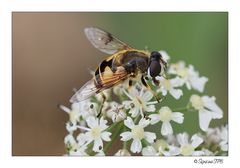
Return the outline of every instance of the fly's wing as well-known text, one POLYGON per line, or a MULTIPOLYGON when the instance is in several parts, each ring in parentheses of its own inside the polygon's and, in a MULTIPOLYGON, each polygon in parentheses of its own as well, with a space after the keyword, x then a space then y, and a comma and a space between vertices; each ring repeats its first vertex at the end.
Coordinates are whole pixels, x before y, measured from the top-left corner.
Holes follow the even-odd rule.
POLYGON ((118 39, 111 34, 101 29, 94 27, 88 27, 87 29, 86 27, 84 31, 88 39, 92 44, 94 47, 105 53, 109 54, 113 54, 124 49, 129 49, 133 48, 118 39))
POLYGON ((109 68, 105 68, 107 69, 102 73, 96 76, 85 84, 71 97, 70 102, 73 103, 79 102, 85 100, 98 93, 106 89, 110 88, 119 83, 127 79, 129 74, 127 72, 124 68, 125 67, 118 67, 116 71, 117 72, 111 72, 113 71, 109 68))
POLYGON ((70 99, 71 104, 72 103, 76 103, 87 99, 93 95, 99 90, 95 85, 94 81, 93 79, 89 81, 82 86, 70 99))

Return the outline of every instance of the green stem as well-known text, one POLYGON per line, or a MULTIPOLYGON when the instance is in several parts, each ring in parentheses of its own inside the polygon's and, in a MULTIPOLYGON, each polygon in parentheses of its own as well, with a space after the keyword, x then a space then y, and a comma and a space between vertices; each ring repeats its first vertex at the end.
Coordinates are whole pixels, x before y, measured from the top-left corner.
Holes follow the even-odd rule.
POLYGON ((118 126, 119 122, 114 122, 116 123, 113 123, 110 127, 105 130, 105 131, 109 132, 113 132, 112 131, 116 126, 117 124, 118 126))
POLYGON ((108 152, 109 147, 111 147, 114 142, 117 138, 123 126, 123 121, 121 122, 116 124, 115 126, 119 126, 115 129, 117 130, 114 130, 112 137, 112 140, 108 142, 105 146, 103 150, 106 155, 107 150, 108 152))
POLYGON ((175 111, 181 111, 194 110, 192 107, 190 103, 188 103, 186 107, 180 107, 172 110, 175 111))
POLYGON ((149 142, 144 139, 143 138, 142 143, 144 147, 152 145, 149 143, 149 142))
POLYGON ((189 109, 190 108, 185 107, 181 107, 179 108, 174 109, 171 111, 185 111, 189 109))
MULTIPOLYGON (((127 149, 128 143, 127 145, 127 141, 124 141, 123 144, 123 149, 127 149)), ((124 126, 124 132, 126 132, 126 126, 124 126)))

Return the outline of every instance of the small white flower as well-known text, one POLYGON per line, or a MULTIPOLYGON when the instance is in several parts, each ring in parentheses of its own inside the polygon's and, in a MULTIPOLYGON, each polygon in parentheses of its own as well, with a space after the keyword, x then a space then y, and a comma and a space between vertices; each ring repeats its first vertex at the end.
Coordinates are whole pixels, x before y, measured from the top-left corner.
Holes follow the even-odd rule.
POLYGON ((97 114, 97 109, 98 105, 97 104, 92 102, 88 99, 77 103, 72 103, 71 108, 70 110, 68 107, 61 105, 59 106, 61 109, 69 114, 69 119, 72 124, 75 125, 80 121, 80 117, 83 117, 81 118, 85 119, 90 116, 96 116, 97 114))
POLYGON ((107 117, 111 118, 113 122, 118 122, 124 120, 127 116, 125 111, 124 106, 116 102, 111 102, 110 105, 110 107, 106 112, 107 117))
POLYGON ((201 156, 214 156, 214 153, 211 151, 205 148, 204 148, 201 150, 204 154, 201 156))
POLYGON ((88 98, 87 100, 86 100, 76 103, 76 107, 77 105, 80 110, 80 114, 81 116, 84 120, 86 119, 90 116, 97 116, 98 112, 98 104, 90 101, 88 98))
POLYGON ((76 151, 78 148, 78 144, 74 137, 70 132, 66 137, 65 135, 64 142, 68 150, 69 154, 71 153, 69 152, 73 152, 76 151))
POLYGON ((142 155, 145 156, 159 156, 159 154, 157 150, 152 146, 146 146, 148 147, 144 147, 142 150, 142 155))
POLYGON ((172 112, 172 111, 169 107, 165 106, 160 109, 158 114, 153 114, 149 115, 149 117, 151 120, 151 124, 155 124, 159 122, 160 121, 162 122, 161 133, 163 135, 168 135, 173 133, 172 127, 170 123, 170 121, 172 121, 176 122, 180 124, 182 124, 184 119, 183 114, 179 112, 172 112))
POLYGON ((127 149, 119 149, 117 153, 115 153, 115 156, 131 156, 131 155, 127 149))
POLYGON ((214 144, 218 144, 221 140, 220 135, 220 129, 218 128, 208 128, 206 132, 205 141, 207 144, 208 145, 214 144))
POLYGON ((77 131, 77 123, 74 123, 74 124, 70 121, 69 120, 66 124, 66 129, 69 133, 73 133, 76 129, 77 131))
POLYGON ((190 98, 190 102, 193 108, 197 110, 198 110, 199 114, 199 123, 200 127, 203 131, 207 131, 208 128, 211 120, 214 119, 219 119, 223 117, 223 112, 220 108, 215 102, 215 97, 203 96, 201 97, 197 95, 192 95, 190 98))
POLYGON ((79 147, 75 150, 74 151, 70 151, 69 154, 69 155, 74 156, 88 156, 88 155, 85 151, 87 148, 88 147, 84 145, 79 147))
POLYGON ((204 77, 205 76, 200 77, 198 72, 193 69, 195 68, 191 65, 190 65, 187 67, 185 67, 185 63, 182 61, 179 62, 175 64, 171 64, 169 68, 169 73, 172 74, 178 75, 181 79, 184 85, 185 83, 186 85, 186 87, 190 90, 192 88, 200 92, 203 92, 205 85, 208 80, 208 78, 204 77))
POLYGON ((228 151, 228 125, 224 126, 226 127, 221 127, 220 136, 221 140, 219 145, 220 145, 222 151, 228 151))
POLYGON ((65 144, 71 144, 73 146, 77 145, 77 143, 73 135, 71 134, 67 134, 69 135, 65 136, 64 141, 65 144))
POLYGON ((156 92, 161 92, 163 96, 166 96, 168 91, 175 99, 179 99, 183 94, 182 90, 181 89, 177 89, 174 87, 178 87, 182 86, 183 83, 181 79, 178 77, 171 79, 165 79, 165 78, 161 76, 160 78, 159 76, 155 78, 160 81, 160 88, 156 90, 158 91, 156 92))
POLYGON ((87 128, 79 126, 79 128, 88 131, 80 137, 78 137, 78 140, 82 142, 86 141, 86 144, 84 145, 91 143, 93 140, 94 144, 93 147, 93 151, 98 152, 102 150, 103 146, 103 142, 102 140, 106 141, 110 141, 111 140, 110 137, 111 133, 106 131, 105 130, 109 127, 106 125, 107 121, 103 119, 103 117, 100 118, 100 121, 99 119, 92 116, 91 116, 86 119, 87 125, 90 127, 88 128, 87 128))
POLYGON ((124 95, 124 91, 129 87, 129 80, 125 80, 123 83, 119 84, 114 87, 113 88, 113 93, 119 96, 120 96, 124 95))
POLYGON ((124 125, 131 129, 131 131, 124 132, 119 135, 123 138, 120 139, 123 141, 127 141, 131 139, 133 139, 133 141, 131 145, 130 149, 133 153, 137 153, 141 152, 142 148, 142 142, 140 142, 144 139, 150 143, 153 143, 156 138, 156 134, 151 132, 146 132, 145 133, 144 128, 149 125, 150 121, 143 118, 139 121, 138 125, 135 125, 132 119, 133 118, 127 117, 126 121, 125 119, 124 121, 124 125))
POLYGON ((166 51, 162 50, 160 50, 159 53, 161 54, 162 58, 165 62, 169 62, 167 61, 170 60, 170 57, 166 51))
POLYGON ((132 117, 136 117, 139 113, 143 116, 144 111, 149 112, 154 112, 155 110, 155 106, 153 105, 159 103, 156 101, 149 101, 153 98, 153 94, 149 91, 143 89, 145 88, 141 88, 140 92, 136 87, 132 87, 129 92, 129 95, 125 90, 125 93, 131 100, 124 101, 123 103, 127 109, 130 109, 129 113, 130 113, 132 117))
POLYGON ((222 151, 228 151, 228 125, 224 126, 222 126, 219 128, 220 127, 213 128, 209 128, 206 133, 205 140, 208 146, 209 146, 213 144, 219 144, 220 147, 222 151))
POLYGON ((181 133, 177 135, 177 138, 180 145, 179 152, 179 154, 186 156, 199 156, 204 154, 204 152, 202 151, 195 151, 196 148, 202 143, 203 143, 203 139, 196 134, 193 135, 191 139, 191 143, 189 143, 189 137, 187 133, 181 133))
POLYGON ((155 143, 152 144, 152 146, 148 146, 144 148, 143 147, 142 154, 144 156, 164 156, 162 155, 167 156, 175 156, 179 154, 179 149, 176 147, 172 145, 169 145, 166 141, 162 139, 158 139, 155 143))
POLYGON ((70 121, 72 125, 76 125, 77 123, 78 121, 79 123, 80 117, 81 116, 80 109, 78 103, 74 103, 71 105, 71 109, 70 109, 67 107, 63 105, 58 106, 64 111, 69 114, 69 121, 70 121))

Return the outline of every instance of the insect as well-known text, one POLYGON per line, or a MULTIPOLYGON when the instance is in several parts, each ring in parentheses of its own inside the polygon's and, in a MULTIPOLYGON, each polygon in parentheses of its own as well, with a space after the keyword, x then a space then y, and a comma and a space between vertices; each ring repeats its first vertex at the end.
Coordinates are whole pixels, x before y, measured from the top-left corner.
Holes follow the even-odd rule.
POLYGON ((105 90, 121 83, 128 79, 129 79, 129 86, 132 86, 133 80, 137 80, 141 81, 144 86, 150 90, 152 90, 145 80, 149 75, 157 86, 158 82, 155 77, 163 74, 167 67, 167 63, 163 59, 159 52, 155 51, 150 53, 146 51, 136 49, 118 39, 111 34, 101 29, 94 27, 87 27, 84 31, 88 39, 94 47, 105 53, 111 55, 102 61, 96 69, 93 78, 86 83, 71 97, 70 103, 79 102, 89 98, 94 95, 100 93, 105 90))

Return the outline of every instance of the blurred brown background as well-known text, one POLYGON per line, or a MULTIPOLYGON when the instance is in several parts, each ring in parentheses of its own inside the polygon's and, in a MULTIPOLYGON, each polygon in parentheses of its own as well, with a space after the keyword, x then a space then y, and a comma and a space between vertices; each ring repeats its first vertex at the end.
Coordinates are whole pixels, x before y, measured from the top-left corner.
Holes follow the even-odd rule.
MULTIPOLYGON (((14 12, 12 15, 13 73, 13 106, 12 155, 62 155, 65 153, 63 140, 67 132, 65 130, 65 123, 68 119, 68 115, 57 108, 58 104, 70 105, 68 101, 73 94, 72 89, 78 88, 91 78, 88 69, 95 69, 99 62, 103 59, 105 55, 93 47, 87 40, 84 34, 83 29, 88 26, 97 26, 109 31, 124 41, 142 50, 146 45, 150 47, 150 50, 165 50, 170 54, 173 62, 180 60, 184 60, 189 64, 193 64, 200 73, 210 79, 206 87, 206 93, 211 96, 216 96, 217 102, 224 111, 224 119, 213 121, 212 126, 222 124, 227 122, 228 96, 227 86, 228 82, 228 26, 227 13, 149 13, 32 13, 14 12)), ((182 126, 177 125, 173 130, 177 132, 186 130, 192 133, 200 129, 198 125, 192 125, 193 122, 198 123, 198 118, 196 114, 187 114, 184 116, 190 118, 182 126)), ((175 105, 179 106, 188 102, 190 94, 187 92, 181 101, 177 101, 175 105)))
MULTIPOLYGON (((87 52, 94 49, 87 41, 83 32, 84 27, 92 25, 87 20, 86 14, 74 13, 13 13, 13 84, 13 147, 13 155, 61 155, 65 153, 63 139, 66 134, 65 129, 65 123, 68 118, 67 114, 58 109, 57 106, 60 103, 69 106, 68 100, 73 93, 72 88, 79 88, 86 80, 90 78, 88 68, 95 68, 96 62, 100 62, 103 58, 99 57, 91 57, 85 54, 90 54, 96 52, 95 55, 99 55, 96 50, 87 52)), ((91 21, 98 20, 95 16, 91 21)))

